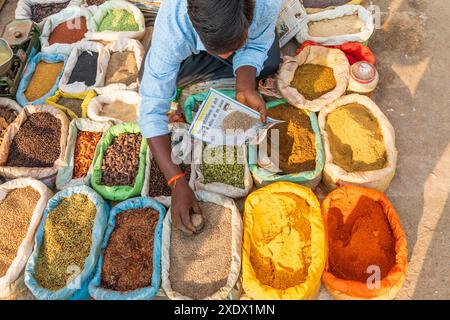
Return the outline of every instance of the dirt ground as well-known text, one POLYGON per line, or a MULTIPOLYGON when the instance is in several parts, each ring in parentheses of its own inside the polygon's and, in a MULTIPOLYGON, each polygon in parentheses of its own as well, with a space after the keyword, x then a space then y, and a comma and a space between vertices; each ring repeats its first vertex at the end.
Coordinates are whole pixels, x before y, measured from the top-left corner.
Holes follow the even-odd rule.
MULTIPOLYGON (((376 31, 369 44, 377 58, 377 66, 380 73, 380 83, 375 95, 374 99, 395 127, 399 157, 396 175, 387 193, 394 204, 400 217, 408 237, 409 262, 407 277, 403 288, 398 295, 398 299, 450 299, 450 203, 449 199, 450 183, 450 58, 448 50, 450 39, 450 6, 448 0, 427 1, 423 0, 382 0, 373 2, 381 8, 381 29, 376 31)), ((17 0, 8 0, 0 15, 0 31, 13 16, 17 0)), ((322 289, 320 299, 330 299, 326 291, 322 289)))

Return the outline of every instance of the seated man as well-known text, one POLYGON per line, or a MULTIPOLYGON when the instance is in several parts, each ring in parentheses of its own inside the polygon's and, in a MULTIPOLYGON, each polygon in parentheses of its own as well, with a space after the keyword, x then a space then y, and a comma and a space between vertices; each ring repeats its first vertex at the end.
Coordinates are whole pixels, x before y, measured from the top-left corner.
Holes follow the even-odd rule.
POLYGON ((140 89, 142 99, 138 121, 144 137, 148 139, 148 143, 155 159, 172 189, 172 220, 175 226, 189 233, 196 231, 190 220, 190 209, 197 213, 201 213, 195 196, 178 166, 172 162, 167 114, 172 100, 176 94, 176 87, 196 82, 236 76, 236 100, 258 111, 263 122, 266 117, 266 106, 264 100, 257 93, 257 78, 267 76, 276 72, 280 63, 280 50, 275 35, 276 24, 282 0, 165 0, 161 6, 155 24, 151 47, 146 58, 140 89))

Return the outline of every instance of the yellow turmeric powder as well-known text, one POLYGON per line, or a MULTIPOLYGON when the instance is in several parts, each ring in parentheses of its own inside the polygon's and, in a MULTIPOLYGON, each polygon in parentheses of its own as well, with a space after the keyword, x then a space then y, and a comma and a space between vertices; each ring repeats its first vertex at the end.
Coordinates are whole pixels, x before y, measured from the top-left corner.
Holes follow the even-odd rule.
POLYGON ((309 220, 310 207, 305 200, 291 193, 279 193, 264 197, 254 208, 253 214, 252 245, 250 255, 250 260, 257 277, 262 284, 278 289, 283 290, 303 283, 306 279, 311 261, 311 228, 309 220))

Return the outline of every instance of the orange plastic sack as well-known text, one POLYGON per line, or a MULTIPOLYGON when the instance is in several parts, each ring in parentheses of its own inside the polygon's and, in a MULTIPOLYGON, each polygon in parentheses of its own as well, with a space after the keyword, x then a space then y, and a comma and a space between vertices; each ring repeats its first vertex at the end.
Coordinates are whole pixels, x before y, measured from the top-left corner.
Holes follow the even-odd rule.
MULTIPOLYGON (((384 212, 390 224, 395 240, 395 264, 385 277, 381 281, 379 288, 369 289, 368 285, 363 282, 341 279, 333 275, 329 270, 329 256, 327 259, 324 272, 322 278, 323 283, 333 297, 340 300, 349 299, 381 299, 385 300, 394 298, 403 285, 405 278, 407 266, 407 242, 405 234, 398 216, 392 204, 384 194, 376 190, 355 186, 346 186, 337 189, 330 193, 323 201, 321 207, 324 220, 325 230, 328 238, 330 231, 328 222, 330 209, 336 206, 334 204, 343 203, 348 204, 363 196, 367 197, 381 204, 384 212)), ((350 212, 342 212, 345 220, 350 212)), ((330 253, 332 248, 328 248, 330 253)))

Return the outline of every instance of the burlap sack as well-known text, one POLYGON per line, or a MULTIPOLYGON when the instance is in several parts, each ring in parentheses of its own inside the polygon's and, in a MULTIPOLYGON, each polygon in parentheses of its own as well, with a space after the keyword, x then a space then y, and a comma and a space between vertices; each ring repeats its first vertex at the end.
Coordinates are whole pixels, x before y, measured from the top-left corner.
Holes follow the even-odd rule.
POLYGON ((344 96, 339 99, 319 113, 319 125, 322 136, 325 155, 325 165, 323 175, 323 182, 326 188, 331 191, 341 186, 350 185, 357 185, 378 190, 384 192, 388 187, 395 174, 397 161, 397 150, 395 144, 395 133, 394 129, 389 121, 376 104, 369 98, 365 96, 356 94, 344 96), (326 123, 327 115, 334 111, 337 107, 349 104, 351 103, 358 103, 364 106, 377 118, 384 140, 387 156, 387 164, 385 168, 378 170, 354 172, 347 172, 344 169, 333 163, 333 159, 330 149, 330 144, 326 127, 326 123))
POLYGON ((286 57, 277 76, 277 80, 278 88, 284 98, 286 98, 291 105, 301 109, 305 109, 316 112, 320 110, 340 97, 345 93, 348 86, 349 78, 349 64, 345 55, 341 50, 328 48, 319 46, 309 46, 303 50, 300 54, 294 57, 286 57), (299 66, 304 64, 313 64, 326 66, 332 68, 337 83, 335 88, 331 91, 312 101, 308 100, 293 87, 290 86, 294 78, 295 72, 299 66))
POLYGON ((37 179, 41 179, 49 177, 55 174, 65 163, 65 152, 67 140, 69 120, 63 112, 49 105, 39 105, 35 106, 26 106, 23 110, 12 124, 8 128, 3 141, 0 147, 0 175, 8 179, 12 179, 22 177, 29 177, 37 179), (61 150, 59 158, 54 163, 53 167, 45 168, 17 167, 12 167, 6 166, 9 154, 9 148, 21 126, 27 119, 30 114, 38 112, 48 112, 58 119, 61 123, 60 151, 61 150))

